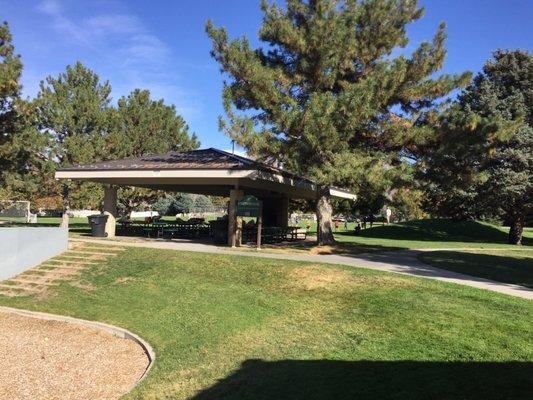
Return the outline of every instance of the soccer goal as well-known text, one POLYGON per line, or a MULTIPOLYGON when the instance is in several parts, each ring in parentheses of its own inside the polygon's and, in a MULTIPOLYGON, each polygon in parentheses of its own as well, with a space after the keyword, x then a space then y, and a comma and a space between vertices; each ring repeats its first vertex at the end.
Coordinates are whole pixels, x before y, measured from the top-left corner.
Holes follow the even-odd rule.
POLYGON ((9 222, 29 223, 31 215, 30 208, 30 201, 22 201, 0 200, 0 221, 9 222))

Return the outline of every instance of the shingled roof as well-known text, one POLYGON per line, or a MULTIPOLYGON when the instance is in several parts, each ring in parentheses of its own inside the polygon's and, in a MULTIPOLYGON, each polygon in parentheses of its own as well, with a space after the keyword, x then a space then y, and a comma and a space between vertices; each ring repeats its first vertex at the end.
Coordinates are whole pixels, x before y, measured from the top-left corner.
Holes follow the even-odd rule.
POLYGON ((308 179, 300 177, 293 173, 273 166, 244 157, 213 148, 182 152, 172 152, 156 155, 149 155, 140 157, 106 161, 89 164, 79 164, 59 169, 59 171, 97 171, 136 170, 180 170, 184 169, 219 170, 257 170, 281 174, 293 178, 297 178, 308 181, 308 179))

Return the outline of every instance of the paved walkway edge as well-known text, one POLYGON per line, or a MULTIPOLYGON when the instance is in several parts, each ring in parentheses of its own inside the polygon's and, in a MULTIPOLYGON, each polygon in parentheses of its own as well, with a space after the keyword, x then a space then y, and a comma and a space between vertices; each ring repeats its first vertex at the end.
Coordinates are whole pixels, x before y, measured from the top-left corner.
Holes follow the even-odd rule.
POLYGON ((135 384, 129 389, 128 393, 130 392, 142 382, 151 369, 156 357, 151 345, 139 336, 123 328, 112 325, 99 322, 80 319, 68 316, 59 315, 20 309, 10 307, 0 306, 0 312, 8 313, 44 320, 48 320, 69 323, 101 330, 120 338, 134 341, 143 349, 148 359, 148 365, 143 374, 135 384))
POLYGON ((121 241, 110 239, 73 238, 69 240, 103 244, 115 246, 150 248, 229 255, 309 262, 343 265, 360 268, 365 268, 426 278, 473 287, 531 300, 533 300, 533 290, 517 285, 504 283, 467 275, 434 267, 424 263, 417 258, 421 251, 413 250, 386 251, 377 253, 366 253, 350 255, 322 255, 288 254, 273 253, 263 250, 255 252, 249 251, 241 251, 218 247, 211 244, 162 240, 135 242, 121 241))

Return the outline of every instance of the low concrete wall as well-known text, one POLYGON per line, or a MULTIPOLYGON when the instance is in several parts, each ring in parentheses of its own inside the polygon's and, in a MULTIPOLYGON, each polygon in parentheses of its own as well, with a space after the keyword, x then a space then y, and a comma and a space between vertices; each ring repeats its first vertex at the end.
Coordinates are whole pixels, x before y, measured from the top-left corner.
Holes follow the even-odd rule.
POLYGON ((48 259, 57 255, 62 252, 67 250, 68 244, 68 229, 64 228, 46 227, 11 227, 9 228, 0 228, 0 280, 7 279, 35 266, 48 259))

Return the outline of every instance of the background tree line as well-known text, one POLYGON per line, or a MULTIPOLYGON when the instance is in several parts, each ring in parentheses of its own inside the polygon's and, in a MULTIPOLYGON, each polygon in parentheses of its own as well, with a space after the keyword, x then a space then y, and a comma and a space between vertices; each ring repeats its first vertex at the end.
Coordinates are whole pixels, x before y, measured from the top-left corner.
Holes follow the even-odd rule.
MULTIPOLYGON (((251 156, 278 165, 313 179, 318 184, 319 198, 313 205, 318 217, 318 240, 322 245, 334 242, 331 224, 333 205, 328 189, 331 185, 350 188, 359 195, 353 211, 376 213, 386 204, 394 206, 396 214, 413 218, 428 215, 457 219, 500 218, 511 224, 509 242, 520 243, 522 228, 532 213, 532 55, 526 51, 497 51, 473 81, 471 73, 437 75, 445 60, 445 26, 441 23, 431 41, 423 42, 409 55, 396 51, 408 45, 407 26, 424 16, 416 0, 287 0, 284 7, 263 0, 259 3, 264 15, 259 35, 262 45, 254 50, 246 37, 230 40, 226 31, 208 22, 205 29, 212 42, 212 55, 225 75, 223 102, 227 118, 220 118, 221 130, 246 149, 251 156)), ((56 166, 158 152, 198 148, 198 141, 173 107, 151 99, 148 91, 136 90, 111 106, 110 85, 80 63, 68 67, 64 73, 44 80, 36 99, 21 99, 19 80, 23 65, 15 55, 6 23, 0 29, 0 142, 1 190, 11 198, 55 196, 64 191, 74 206, 95 205, 101 197, 100 188, 87 184, 72 183, 59 188, 51 177, 56 166)), ((130 188, 123 198, 130 208, 149 196, 145 190, 130 188)))
MULTIPOLYGON (((121 97, 113 106, 111 95, 112 88, 108 81, 102 81, 97 74, 79 62, 69 66, 57 76, 48 76, 40 85, 40 90, 34 99, 22 98, 20 79, 23 68, 20 56, 16 55, 8 25, 4 23, 0 27, 0 198, 30 200, 33 206, 56 208, 62 196, 69 201, 68 206, 76 208, 98 208, 103 197, 101 184, 73 182, 66 183, 54 181, 55 168, 76 164, 128 157, 138 157, 148 154, 191 150, 199 147, 199 143, 173 105, 166 105, 163 100, 153 100, 148 90, 135 89, 129 95, 121 97)), ((154 201, 160 194, 144 189, 130 188, 121 190, 121 202, 131 209, 143 202, 154 201)))

